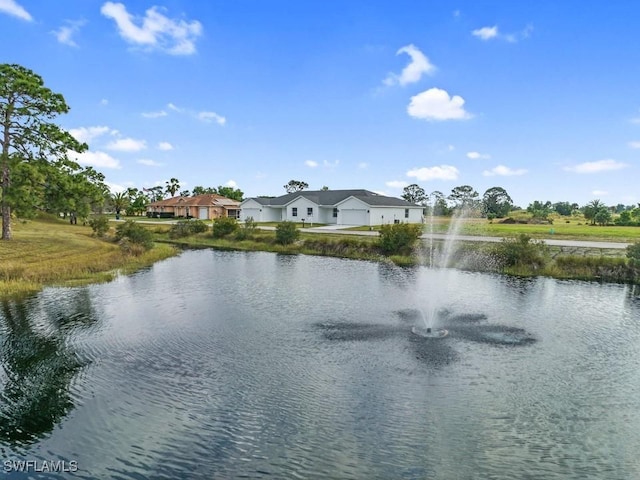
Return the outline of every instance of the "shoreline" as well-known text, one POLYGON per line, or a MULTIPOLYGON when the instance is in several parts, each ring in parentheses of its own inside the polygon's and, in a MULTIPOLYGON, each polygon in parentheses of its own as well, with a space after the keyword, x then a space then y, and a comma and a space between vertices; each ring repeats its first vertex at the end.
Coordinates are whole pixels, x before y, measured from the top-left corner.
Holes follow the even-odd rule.
MULTIPOLYGON (((378 231, 369 231, 301 229, 301 238, 296 243, 284 246, 276 243, 274 228, 259 228, 251 239, 213 238, 210 231, 181 238, 169 238, 168 231, 171 225, 154 223, 146 226, 154 233, 154 248, 138 256, 125 256, 114 242, 94 237, 88 227, 72 226, 60 222, 24 221, 17 230, 17 238, 6 243, 0 243, 0 301, 17 300, 37 293, 47 287, 71 287, 111 281, 120 275, 126 275, 179 254, 181 249, 209 248, 232 251, 262 251, 292 255, 301 254, 380 262, 391 262, 402 267, 425 266, 426 253, 411 254, 383 255, 376 246, 378 231)), ((463 270, 527 277, 541 276, 553 278, 619 283, 640 284, 640 268, 629 267, 623 253, 628 243, 575 240, 543 239, 550 253, 550 260, 545 266, 520 264, 497 269, 492 261, 493 250, 504 241, 502 237, 489 237, 457 235, 458 246, 455 265, 446 266, 463 270)), ((426 233, 421 236, 422 242, 417 250, 436 245, 439 249, 450 236, 426 233)))

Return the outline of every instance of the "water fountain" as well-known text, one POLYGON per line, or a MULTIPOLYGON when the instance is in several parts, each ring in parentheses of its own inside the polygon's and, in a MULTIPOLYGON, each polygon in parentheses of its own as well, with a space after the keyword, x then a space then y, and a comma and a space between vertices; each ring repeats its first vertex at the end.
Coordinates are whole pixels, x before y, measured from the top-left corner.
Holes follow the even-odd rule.
MULTIPOLYGON (((465 218, 465 210, 457 211, 451 219, 440 253, 436 258, 435 252, 434 235, 434 224, 433 205, 429 205, 430 213, 428 219, 428 228, 429 232, 428 239, 429 243, 428 260, 428 268, 439 270, 439 282, 440 288, 448 284, 448 268, 456 247, 456 240, 464 218, 465 218)), ((437 329, 439 319, 443 306, 443 295, 434 295, 431 291, 427 310, 420 306, 418 308, 424 326, 414 326, 411 331, 417 335, 427 338, 445 338, 449 332, 445 329, 437 329)), ((424 264, 427 262, 423 261, 420 263, 424 264)))

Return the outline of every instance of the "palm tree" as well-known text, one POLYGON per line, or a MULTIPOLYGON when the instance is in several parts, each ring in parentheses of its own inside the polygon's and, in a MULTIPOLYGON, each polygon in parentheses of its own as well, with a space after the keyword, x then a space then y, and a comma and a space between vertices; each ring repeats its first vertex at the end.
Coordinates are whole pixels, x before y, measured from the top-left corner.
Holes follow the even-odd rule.
POLYGON ((597 213, 602 209, 606 209, 605 204, 601 200, 597 199, 591 201, 583 208, 583 212, 585 219, 590 220, 591 224, 595 224, 596 220, 595 218, 597 213))
POLYGON ((117 192, 111 196, 111 201, 114 208, 116 212, 116 218, 119 219, 120 212, 128 206, 129 202, 128 195, 124 192, 117 192))
POLYGON ((179 180, 175 178, 172 178, 168 181, 166 181, 166 185, 165 190, 171 197, 175 196, 175 194, 180 188, 179 180))

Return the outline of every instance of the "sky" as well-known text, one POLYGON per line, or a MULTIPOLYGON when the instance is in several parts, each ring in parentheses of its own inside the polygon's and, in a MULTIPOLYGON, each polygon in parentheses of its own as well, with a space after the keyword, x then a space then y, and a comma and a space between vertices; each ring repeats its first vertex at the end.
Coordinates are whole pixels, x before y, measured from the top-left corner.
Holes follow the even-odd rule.
POLYGON ((640 2, 583 0, 520 2, 509 1, 247 0, 127 0, 123 2, 96 0, 0 0, 0 25, 4 63, 16 63, 35 71, 50 89, 63 95, 72 110, 55 121, 91 147, 76 159, 101 171, 113 192, 130 187, 147 188, 177 177, 183 189, 227 185, 243 190, 245 197, 285 194, 284 185, 293 179, 307 182, 311 189, 364 189, 399 197, 404 187, 417 182, 428 193, 438 190, 448 195, 455 186, 470 185, 481 194, 495 185, 506 189, 516 205, 525 207, 535 200, 585 203, 598 198, 608 205, 640 203, 639 173, 640 143, 640 2))

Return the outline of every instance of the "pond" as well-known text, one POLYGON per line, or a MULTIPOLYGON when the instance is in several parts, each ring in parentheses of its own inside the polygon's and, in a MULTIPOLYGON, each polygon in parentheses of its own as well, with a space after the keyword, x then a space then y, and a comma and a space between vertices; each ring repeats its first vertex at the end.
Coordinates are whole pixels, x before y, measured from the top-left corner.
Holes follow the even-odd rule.
POLYGON ((4 303, 0 312, 0 448, 5 478, 162 479, 260 478, 553 479, 640 479, 640 293, 636 287, 538 278, 522 279, 452 270, 435 270, 320 257, 193 250, 111 283, 71 289, 50 288, 22 303, 4 303), (426 311, 438 310, 437 327, 448 331, 446 338, 426 338, 411 333, 426 311))

